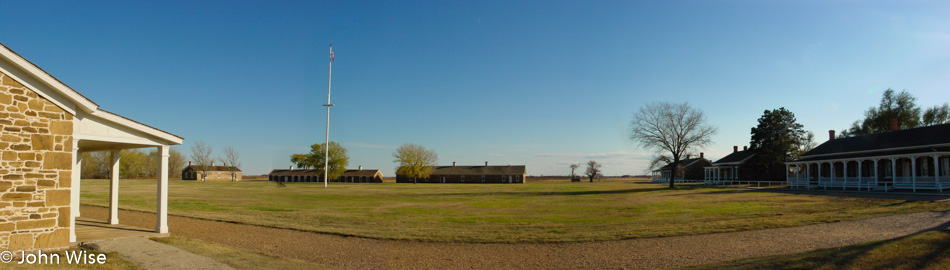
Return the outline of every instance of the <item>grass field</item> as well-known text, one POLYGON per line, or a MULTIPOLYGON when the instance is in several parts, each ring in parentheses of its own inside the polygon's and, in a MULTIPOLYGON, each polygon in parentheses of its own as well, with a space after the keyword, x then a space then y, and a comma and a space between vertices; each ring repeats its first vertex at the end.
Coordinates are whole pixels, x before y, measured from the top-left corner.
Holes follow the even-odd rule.
MULTIPOLYGON (((169 214, 259 225, 382 239, 465 242, 555 242, 590 241, 709 233, 803 225, 902 213, 950 208, 950 203, 913 202, 789 194, 726 189, 691 188, 667 189, 664 185, 615 181, 570 183, 486 184, 356 184, 334 183, 324 190, 322 183, 289 183, 286 188, 264 181, 240 182, 214 182, 170 181, 169 214)), ((120 208, 154 212, 155 184, 154 180, 121 180, 120 208)), ((108 180, 83 180, 81 203, 106 206, 108 198, 108 180)))

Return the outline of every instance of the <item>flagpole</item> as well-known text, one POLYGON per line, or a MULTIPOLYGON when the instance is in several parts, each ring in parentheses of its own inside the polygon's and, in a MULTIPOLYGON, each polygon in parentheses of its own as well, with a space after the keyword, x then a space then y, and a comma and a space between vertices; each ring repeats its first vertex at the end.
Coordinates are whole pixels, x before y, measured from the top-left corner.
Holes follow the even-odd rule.
POLYGON ((328 84, 327 103, 323 105, 327 108, 326 134, 325 153, 324 166, 324 186, 326 189, 328 182, 328 165, 329 161, 328 157, 329 147, 329 123, 330 119, 329 115, 330 111, 330 107, 334 106, 334 104, 330 103, 330 98, 332 75, 332 66, 333 60, 332 43, 330 46, 330 58, 329 65, 328 84))

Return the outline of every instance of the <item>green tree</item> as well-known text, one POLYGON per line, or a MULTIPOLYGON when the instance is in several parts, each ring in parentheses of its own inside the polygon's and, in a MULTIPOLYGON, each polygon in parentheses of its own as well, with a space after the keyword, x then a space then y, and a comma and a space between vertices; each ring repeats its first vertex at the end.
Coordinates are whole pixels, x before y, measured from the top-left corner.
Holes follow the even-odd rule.
MULTIPOLYGON (((299 168, 312 168, 316 169, 315 175, 322 176, 324 173, 325 147, 326 143, 318 143, 312 145, 309 153, 291 155, 291 161, 299 168)), ((349 159, 347 155, 347 150, 341 146, 336 142, 331 141, 329 144, 329 158, 327 180, 336 179, 345 172, 348 165, 349 159)))
POLYGON ((784 178, 784 162, 792 159, 799 153, 808 139, 808 133, 804 131, 803 126, 797 122, 793 113, 783 107, 775 110, 766 110, 758 120, 758 125, 751 129, 750 149, 754 150, 756 154, 748 163, 754 172, 753 176, 757 178, 762 177, 772 180, 784 178))
POLYGON ((897 93, 892 89, 887 89, 883 94, 880 104, 876 107, 870 107, 865 113, 865 119, 854 122, 848 130, 842 131, 839 137, 845 137, 856 136, 886 132, 890 130, 890 121, 894 119, 898 120, 898 129, 904 129, 917 127, 920 123, 921 109, 916 103, 916 98, 905 90, 897 93))
MULTIPOLYGON (((712 135, 717 134, 717 128, 707 124, 702 111, 691 107, 687 103, 677 104, 665 102, 654 102, 641 107, 631 122, 630 138, 641 147, 653 151, 658 155, 669 154, 669 160, 674 168, 678 168, 680 159, 711 143, 712 135)), ((673 189, 675 181, 669 181, 669 187, 673 189)), ((672 171, 671 179, 675 179, 676 170, 672 171)))
POLYGON ((404 175, 413 179, 413 183, 417 183, 417 178, 425 178, 430 176, 438 159, 438 155, 434 150, 430 150, 420 145, 410 143, 406 143, 395 150, 397 151, 393 153, 394 162, 398 164, 396 170, 397 175, 404 175))
POLYGON ((120 177, 126 179, 141 178, 147 176, 148 169, 147 166, 149 159, 146 153, 138 149, 125 149, 120 151, 120 160, 119 164, 120 170, 120 177))
POLYGON ((95 152, 82 152, 81 155, 82 160, 81 177, 84 179, 109 179, 109 171, 111 168, 111 157, 109 151, 97 151, 95 152))
POLYGON ((923 113, 922 118, 922 125, 927 126, 937 125, 942 124, 950 123, 950 106, 947 102, 940 106, 935 105, 934 107, 929 108, 923 113))

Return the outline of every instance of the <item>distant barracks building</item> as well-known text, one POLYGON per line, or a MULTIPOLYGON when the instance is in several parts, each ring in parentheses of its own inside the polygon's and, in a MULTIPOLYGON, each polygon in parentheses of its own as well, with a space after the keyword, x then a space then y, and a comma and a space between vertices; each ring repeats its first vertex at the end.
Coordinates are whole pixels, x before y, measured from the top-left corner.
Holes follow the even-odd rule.
MULTIPOLYGON (((454 161, 452 166, 436 166, 429 178, 415 179, 419 183, 523 183, 526 175, 526 169, 525 165, 495 165, 489 166, 487 162, 482 166, 457 166, 454 161)), ((397 174, 396 179, 396 183, 413 183, 413 179, 404 175, 397 174)))
MULTIPOLYGON (((242 181, 242 172, 239 168, 231 166, 215 166, 213 162, 207 169, 208 173, 208 177, 203 179, 206 181, 242 181)), ((193 165, 189 161, 189 165, 184 168, 181 175, 182 180, 198 180, 202 179, 201 167, 197 165, 193 165)))
MULTIPOLYGON (((269 175, 269 181, 282 182, 323 182, 323 178, 322 174, 318 174, 318 170, 295 170, 291 168, 287 170, 275 169, 269 175)), ((361 165, 358 170, 347 170, 338 179, 330 179, 330 182, 368 183, 382 183, 383 174, 378 169, 368 169, 364 170, 361 165)))
MULTIPOLYGON (((76 218, 80 216, 80 170, 82 162, 81 153, 89 151, 112 151, 111 165, 118 169, 121 161, 117 158, 120 149, 155 148, 159 154, 156 188, 157 192, 155 232, 167 234, 168 160, 170 146, 182 144, 183 138, 101 109, 98 105, 4 45, 0 43, 0 180, 0 251, 23 251, 64 248, 84 240, 77 238, 76 218)), ((110 195, 109 224, 118 224, 118 173, 113 173, 110 185, 114 186, 110 195)), ((149 101, 160 105, 164 100, 149 101)))

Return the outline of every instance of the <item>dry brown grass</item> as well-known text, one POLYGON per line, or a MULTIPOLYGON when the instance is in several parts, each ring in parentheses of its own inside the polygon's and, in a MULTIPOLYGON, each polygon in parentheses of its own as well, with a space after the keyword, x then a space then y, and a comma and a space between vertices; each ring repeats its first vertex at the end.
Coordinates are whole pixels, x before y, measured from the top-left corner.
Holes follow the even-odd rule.
POLYGON ((950 269, 950 232, 944 231, 931 231, 890 240, 878 241, 829 249, 825 249, 794 255, 783 255, 755 258, 719 263, 708 264, 685 268, 689 269, 950 269))

